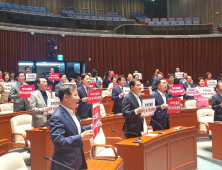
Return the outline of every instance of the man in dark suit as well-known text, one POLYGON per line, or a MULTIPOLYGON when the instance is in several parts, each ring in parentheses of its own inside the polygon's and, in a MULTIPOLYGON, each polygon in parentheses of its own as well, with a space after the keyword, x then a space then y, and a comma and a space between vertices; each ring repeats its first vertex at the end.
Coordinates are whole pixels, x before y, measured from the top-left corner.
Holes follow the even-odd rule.
POLYGON ((88 87, 90 83, 90 78, 88 74, 86 73, 82 73, 81 76, 82 86, 81 86, 77 88, 78 94, 80 98, 79 103, 77 114, 81 119, 85 119, 89 117, 92 117, 92 104, 87 104, 88 96, 87 97, 87 92, 92 90, 92 88, 88 87))
POLYGON ((112 94, 112 99, 114 102, 113 109, 113 113, 115 114, 122 113, 122 101, 124 97, 123 88, 124 87, 126 82, 125 83, 125 79, 124 76, 119 76, 117 80, 118 86, 117 85, 114 89, 113 87, 112 94))
POLYGON ((131 73, 130 72, 127 76, 127 80, 124 87, 129 87, 129 82, 131 81, 133 77, 131 73))
POLYGON ((156 75, 159 71, 159 69, 156 69, 154 75, 152 77, 151 82, 152 84, 154 80, 156 77, 156 75))
POLYGON ((54 81, 54 80, 51 81, 49 77, 49 74, 50 74, 53 73, 54 73, 54 68, 49 68, 49 72, 50 73, 48 74, 45 76, 48 82, 48 85, 52 85, 52 90, 54 93, 55 89, 56 84, 58 84, 58 81, 54 81))
POLYGON ((216 87, 217 91, 217 93, 213 96, 211 101, 213 110, 215 110, 214 119, 214 121, 222 121, 222 82, 219 82, 216 87))
POLYGON ((179 80, 181 81, 178 83, 182 84, 186 82, 187 77, 187 73, 184 72, 183 74, 183 78, 179 80))
MULTIPOLYGON (((49 123, 49 127, 52 141, 54 145, 54 151, 52 159, 69 167, 78 170, 83 169, 87 169, 87 166, 83 150, 83 140, 88 140, 93 137, 93 130, 91 130, 91 125, 86 126, 82 127, 80 120, 75 114, 75 109, 77 106, 79 99, 78 93, 75 85, 65 85, 60 88, 59 93, 60 105, 51 116, 49 123)), ((69 169, 53 162, 51 164, 50 170, 67 170, 69 169)))
POLYGON ((59 91, 60 87, 64 85, 65 82, 66 84, 67 79, 66 74, 62 73, 63 74, 60 74, 59 78, 60 76, 60 81, 55 87, 55 96, 58 97, 59 97, 59 91))
MULTIPOLYGON (((187 87, 188 88, 194 88, 195 87, 193 83, 191 83, 192 79, 191 76, 187 76, 186 78, 186 82, 184 84, 183 82, 183 87, 185 91, 186 94, 187 87)), ((194 99, 194 96, 187 96, 185 93, 183 96, 183 99, 194 99)))
POLYGON ((25 69, 25 74, 24 72, 25 79, 25 83, 29 85, 35 85, 35 82, 33 81, 27 81, 26 78, 26 74, 30 74, 31 70, 32 69, 28 66, 26 66, 25 69))
POLYGON ((156 81, 157 79, 162 77, 162 72, 158 72, 156 75, 156 77, 153 81, 152 86, 152 91, 156 91, 157 90, 156 85, 156 81))
POLYGON ((173 96, 171 95, 171 91, 170 87, 174 85, 174 78, 173 74, 167 74, 167 76, 166 77, 168 82, 167 85, 166 93, 168 94, 168 99, 175 98, 179 97, 177 96, 173 96))
POLYGON ((166 92, 167 86, 166 80, 163 78, 161 78, 156 81, 156 83, 157 91, 151 94, 149 98, 154 98, 155 100, 156 111, 155 111, 153 116, 152 117, 152 118, 154 121, 151 120, 151 124, 153 128, 153 131, 160 130, 162 130, 163 129, 156 123, 158 123, 165 129, 168 129, 169 127, 169 117, 167 113, 168 104, 168 96, 166 92))
MULTIPOLYGON (((125 119, 124 125, 123 128, 124 132, 130 132, 135 133, 140 136, 141 136, 141 131, 143 131, 143 123, 144 119, 141 115, 141 114, 143 111, 142 103, 142 99, 140 95, 139 95, 141 92, 141 85, 140 80, 136 79, 132 79, 130 82, 130 90, 131 90, 124 98, 122 102, 123 108, 123 116, 125 119)), ((124 134, 126 138, 126 139, 134 137, 138 137, 137 136, 133 134, 126 133, 124 134)))

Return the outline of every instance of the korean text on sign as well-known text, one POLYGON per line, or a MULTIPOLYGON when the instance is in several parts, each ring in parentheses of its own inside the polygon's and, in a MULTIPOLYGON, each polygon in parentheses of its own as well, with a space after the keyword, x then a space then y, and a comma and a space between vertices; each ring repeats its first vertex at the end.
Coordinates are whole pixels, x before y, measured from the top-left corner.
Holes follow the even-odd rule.
POLYGON ((23 98, 30 97, 31 95, 35 90, 34 85, 24 85, 20 87, 20 97, 23 98))
POLYGON ((141 114, 144 116, 148 116, 153 113, 155 112, 155 99, 146 99, 142 101, 142 106, 144 109, 143 113, 141 114))
POLYGON ((47 106, 49 109, 48 113, 51 114, 59 107, 60 102, 59 98, 53 98, 51 99, 47 99, 47 106))
POLYGON ((208 87, 203 87, 202 89, 201 87, 201 92, 200 92, 202 97, 207 97, 208 98, 213 96, 214 94, 214 89, 211 87, 212 88, 208 87))
POLYGON ((184 85, 180 84, 178 85, 174 85, 170 87, 172 96, 176 96, 181 95, 184 93, 183 86, 184 85))
POLYGON ((98 90, 93 90, 88 92, 87 94, 88 98, 87 102, 88 104, 95 103, 96 103, 102 100, 102 89, 96 89, 98 90))
POLYGON ((179 98, 173 98, 169 100, 168 99, 168 104, 169 106, 167 110, 167 114, 178 113, 180 112, 181 106, 181 99, 179 98))
POLYGON ((58 81, 59 79, 59 73, 52 73, 50 74, 49 75, 49 80, 52 81, 58 81))
POLYGON ((101 121, 100 118, 100 106, 99 105, 97 106, 93 109, 93 122, 92 129, 94 132, 93 140, 95 137, 96 137, 100 130, 101 121))
POLYGON ((27 73, 26 76, 26 80, 29 81, 35 81, 36 79, 36 73, 27 73))

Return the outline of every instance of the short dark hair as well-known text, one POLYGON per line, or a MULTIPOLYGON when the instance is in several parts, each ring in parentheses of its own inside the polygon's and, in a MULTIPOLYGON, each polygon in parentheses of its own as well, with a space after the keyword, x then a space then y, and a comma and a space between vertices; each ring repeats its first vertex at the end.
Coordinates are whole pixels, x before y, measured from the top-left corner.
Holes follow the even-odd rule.
POLYGON ((89 77, 89 74, 87 73, 82 73, 81 76, 81 80, 85 80, 83 79, 88 75, 89 77))
POLYGON ((43 78, 47 80, 45 76, 41 75, 42 76, 37 77, 35 82, 37 83, 35 84, 40 83, 40 78, 43 78))
POLYGON ((16 73, 14 71, 10 71, 9 74, 16 73))
POLYGON ((140 81, 139 79, 134 79, 136 78, 132 79, 129 83, 130 90, 132 86, 134 87, 137 81, 141 82, 140 81))
POLYGON ((157 84, 158 86, 161 82, 161 80, 166 80, 162 77, 156 80, 156 84, 155 85, 157 89, 157 84))
POLYGON ((15 76, 18 77, 19 77, 20 74, 24 74, 24 72, 20 71, 18 72, 17 72, 15 76))
POLYGON ((72 89, 76 89, 76 85, 64 85, 60 87, 59 92, 59 97, 60 101, 62 101, 64 97, 64 95, 66 95, 70 96, 72 93, 72 89))
POLYGON ((202 79, 203 80, 205 79, 203 77, 199 77, 197 80, 197 84, 199 85, 199 83, 202 79))
POLYGON ((111 79, 112 82, 115 77, 116 79, 116 76, 112 76, 111 79))
POLYGON ((172 76, 174 75, 172 74, 170 74, 170 73, 166 75, 167 80, 168 79, 172 76))
POLYGON ((183 74, 184 77, 184 74, 188 74, 185 72, 183 74))
POLYGON ((10 76, 9 72, 4 72, 2 75, 3 80, 5 81, 5 76, 8 74, 10 76))
POLYGON ((125 76, 121 75, 122 76, 118 76, 117 81, 118 85, 120 80, 121 81, 122 78, 125 78, 125 76))
POLYGON ((31 67, 27 66, 26 65, 25 70, 28 68, 29 68, 31 67))
POLYGON ((61 73, 59 77, 60 78, 62 78, 63 75, 67 75, 65 73, 61 73))

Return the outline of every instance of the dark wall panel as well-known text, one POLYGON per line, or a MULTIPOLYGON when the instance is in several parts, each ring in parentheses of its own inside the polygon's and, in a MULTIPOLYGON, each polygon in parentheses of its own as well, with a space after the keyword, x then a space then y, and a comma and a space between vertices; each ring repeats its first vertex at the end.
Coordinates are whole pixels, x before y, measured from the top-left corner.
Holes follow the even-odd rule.
POLYGON ((165 75, 168 73, 174 73, 175 67, 179 67, 181 71, 185 71, 193 77, 194 81, 200 76, 205 76, 206 72, 210 71, 215 79, 221 70, 222 52, 222 38, 217 37, 211 38, 140 38, 119 38, 76 36, 67 36, 63 37, 59 35, 36 34, 33 36, 29 33, 6 31, 0 30, 0 70, 5 71, 9 71, 11 70, 18 71, 18 61, 22 60, 26 61, 30 61, 34 60, 39 61, 47 61, 46 56, 49 51, 47 40, 52 37, 57 40, 57 54, 64 54, 64 61, 84 61, 86 64, 86 72, 91 72, 93 68, 97 70, 102 77, 106 70, 114 70, 115 73, 127 75, 129 73, 133 73, 136 69, 143 74, 143 78, 150 80, 156 68, 159 68, 165 75), (88 61, 90 57, 92 61, 88 61))

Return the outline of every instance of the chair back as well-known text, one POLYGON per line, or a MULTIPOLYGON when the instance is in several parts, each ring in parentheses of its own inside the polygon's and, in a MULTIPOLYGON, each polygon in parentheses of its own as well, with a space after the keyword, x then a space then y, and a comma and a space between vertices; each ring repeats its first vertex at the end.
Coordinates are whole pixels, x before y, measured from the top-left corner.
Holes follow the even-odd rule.
POLYGON ((1 170, 28 170, 24 161, 21 154, 19 153, 9 153, 0 157, 0 164, 1 170))
MULTIPOLYGON (((197 112, 197 118, 199 122, 203 122, 206 123, 210 122, 214 122, 214 110, 212 109, 199 109, 197 112)), ((198 125, 200 126, 199 128, 201 129, 205 129, 205 126, 202 124, 198 125)))
POLYGON ((0 105, 0 109, 2 112, 5 111, 12 111, 13 113, 13 103, 5 103, 0 105))
MULTIPOLYGON (((20 115, 13 117, 11 120, 11 125, 12 133, 19 133, 26 134, 26 130, 31 129, 32 129, 31 123, 32 121, 32 116, 30 115, 20 115)), ((14 135, 15 139, 14 138, 15 143, 19 141, 23 141, 24 140, 22 136, 18 135, 14 135)))
POLYGON ((185 107, 191 107, 196 108, 196 100, 187 100, 189 101, 185 101, 185 107))

